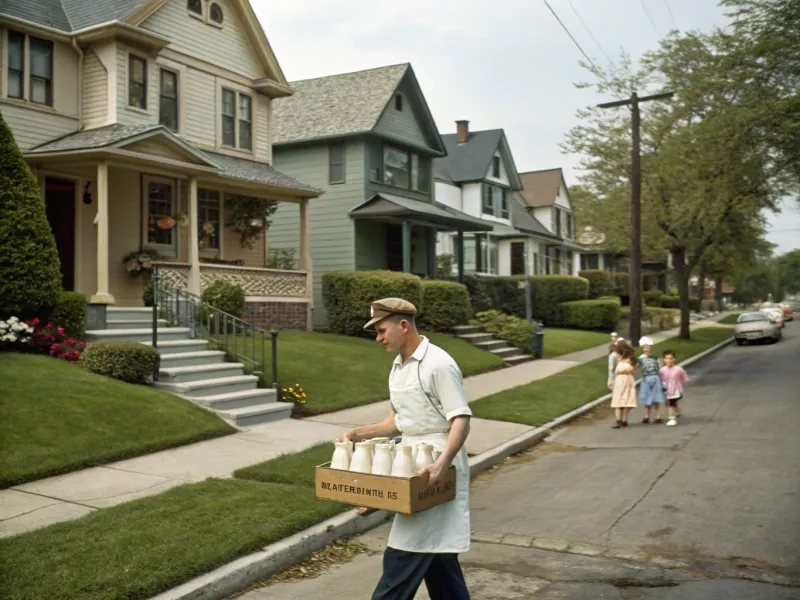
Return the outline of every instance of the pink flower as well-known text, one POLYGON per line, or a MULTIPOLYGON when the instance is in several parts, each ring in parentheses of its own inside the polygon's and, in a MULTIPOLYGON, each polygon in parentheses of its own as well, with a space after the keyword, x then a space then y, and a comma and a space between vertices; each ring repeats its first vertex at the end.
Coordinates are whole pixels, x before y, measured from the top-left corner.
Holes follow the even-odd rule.
POLYGON ((57 333, 63 335, 65 332, 64 328, 62 327, 58 327, 57 329, 57 333))

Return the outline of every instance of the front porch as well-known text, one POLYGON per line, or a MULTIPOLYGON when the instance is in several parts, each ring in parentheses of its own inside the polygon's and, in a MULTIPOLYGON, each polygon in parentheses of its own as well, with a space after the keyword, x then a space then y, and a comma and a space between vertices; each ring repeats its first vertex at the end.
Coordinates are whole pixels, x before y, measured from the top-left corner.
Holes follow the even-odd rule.
POLYGON ((61 259, 64 288, 82 292, 95 303, 127 307, 143 306, 144 278, 132 275, 122 260, 132 253, 149 252, 161 266, 162 280, 199 295, 208 283, 220 279, 241 285, 247 297, 246 317, 259 326, 310 327, 312 306, 310 246, 308 232, 308 201, 321 193, 282 174, 266 164, 209 152, 200 152, 157 125, 144 132, 118 127, 105 133, 98 148, 91 147, 99 132, 82 132, 34 149, 25 156, 37 175, 61 259), (293 270, 270 269, 265 240, 264 218, 249 218, 250 213, 267 215, 264 208, 275 203, 289 203, 298 205, 300 252, 293 270))

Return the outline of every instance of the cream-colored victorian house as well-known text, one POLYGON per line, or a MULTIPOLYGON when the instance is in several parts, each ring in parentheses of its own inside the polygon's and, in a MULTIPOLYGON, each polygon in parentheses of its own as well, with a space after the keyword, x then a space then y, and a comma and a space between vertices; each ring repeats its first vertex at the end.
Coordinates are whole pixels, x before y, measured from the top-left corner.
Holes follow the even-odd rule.
POLYGON ((128 273, 122 259, 133 251, 152 250, 164 257, 163 280, 196 293, 219 277, 241 284, 248 298, 246 318, 258 323, 307 326, 311 323, 311 274, 307 213, 308 201, 320 192, 272 168, 272 100, 293 94, 247 0, 23 0, 0 3, 0 66, 0 110, 40 183, 61 259, 64 288, 83 292, 95 302, 127 306, 142 306, 142 283, 128 273), (247 215, 254 198, 293 204, 299 214, 300 259, 296 270, 267 269, 267 245, 264 234, 254 233, 243 246, 240 231, 228 226, 234 210, 247 215))

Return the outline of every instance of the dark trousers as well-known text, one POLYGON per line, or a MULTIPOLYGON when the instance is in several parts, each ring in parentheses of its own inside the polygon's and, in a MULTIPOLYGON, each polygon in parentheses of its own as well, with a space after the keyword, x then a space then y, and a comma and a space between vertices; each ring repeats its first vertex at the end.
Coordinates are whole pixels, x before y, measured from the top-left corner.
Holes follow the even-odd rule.
POLYGON ((372 600, 412 600, 424 579, 431 600, 470 600, 463 574, 456 554, 422 553, 408 552, 386 547, 383 559, 383 574, 372 596, 372 600))

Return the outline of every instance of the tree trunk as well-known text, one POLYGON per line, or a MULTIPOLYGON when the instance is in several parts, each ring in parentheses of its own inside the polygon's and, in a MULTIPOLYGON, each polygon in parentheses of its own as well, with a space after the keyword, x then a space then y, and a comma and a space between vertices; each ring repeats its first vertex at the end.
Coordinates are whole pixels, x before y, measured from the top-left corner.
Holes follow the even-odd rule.
POLYGON ((689 279, 691 271, 686 263, 685 250, 682 248, 672 249, 673 264, 679 295, 680 319, 680 330, 679 337, 682 339, 690 339, 690 326, 689 283, 689 279))
POLYGON ((723 300, 722 296, 723 278, 718 276, 715 280, 715 297, 716 307, 717 311, 722 310, 723 300))
POLYGON ((698 296, 700 300, 702 311, 702 303, 705 298, 705 293, 706 275, 705 268, 701 266, 698 279, 698 296))

